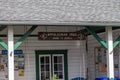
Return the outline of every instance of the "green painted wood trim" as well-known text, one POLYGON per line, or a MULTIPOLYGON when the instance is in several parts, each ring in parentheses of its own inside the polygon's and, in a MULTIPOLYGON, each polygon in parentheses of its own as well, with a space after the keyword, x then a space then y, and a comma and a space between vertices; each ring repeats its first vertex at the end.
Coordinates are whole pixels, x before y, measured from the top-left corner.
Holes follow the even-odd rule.
POLYGON ((68 57, 67 50, 65 55, 64 53, 64 68, 65 70, 64 69, 65 76, 65 80, 68 80, 68 57))
POLYGON ((114 41, 113 46, 114 49, 120 42, 120 36, 114 41))
MULTIPOLYGON (((25 35, 17 34, 13 36, 16 37, 21 37, 25 35)), ((38 35, 36 35, 32 34, 34 35, 30 35, 27 37, 38 37, 38 35)), ((7 35, 5 34, 1 34, 0 37, 7 37, 7 35)))
POLYGON ((103 46, 107 51, 108 47, 107 43, 98 36, 90 27, 85 27, 89 33, 91 33, 102 46, 103 46))
POLYGON ((16 43, 15 42, 14 49, 17 49, 23 42, 33 31, 38 27, 36 26, 32 26, 24 35, 25 36, 21 37, 16 43))
POLYGON ((1 40, 0 41, 0 45, 7 50, 8 49, 8 45, 4 42, 1 40))
POLYGON ((64 56, 64 68, 65 80, 68 80, 68 60, 67 56, 68 58, 67 54, 67 50, 35 50, 36 57, 35 55, 36 61, 36 80, 39 80, 39 55, 48 54, 52 55, 53 54, 63 54, 64 56))
POLYGON ((35 61, 36 65, 36 80, 39 80, 39 53, 38 52, 34 52, 37 53, 35 55, 36 63, 35 61))

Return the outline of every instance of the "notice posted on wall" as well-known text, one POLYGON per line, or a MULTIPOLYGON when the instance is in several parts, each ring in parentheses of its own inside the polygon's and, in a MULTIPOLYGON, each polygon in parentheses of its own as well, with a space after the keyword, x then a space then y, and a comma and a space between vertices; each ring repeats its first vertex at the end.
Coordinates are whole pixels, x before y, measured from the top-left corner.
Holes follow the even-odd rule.
MULTIPOLYGON (((97 76, 107 73, 107 54, 106 56, 107 53, 104 47, 100 46, 96 46, 94 49, 94 53, 95 63, 95 75, 97 76)), ((116 52, 119 50, 115 50, 118 48, 115 48, 114 51, 114 76, 118 78, 119 76, 119 54, 118 53, 120 52, 116 52)))
POLYGON ((19 75, 20 77, 24 77, 24 69, 20 69, 19 71, 19 75))
MULTIPOLYGON (((23 77, 24 77, 25 61, 24 55, 22 50, 15 50, 14 53, 14 70, 18 72, 18 76, 23 77)), ((8 68, 8 59, 7 50, 3 50, 2 53, 1 55, 0 53, 0 71, 3 71, 4 73, 8 72, 7 73, 9 72, 5 70, 9 69, 8 68)), ((6 79, 7 78, 7 74, 5 74, 6 79)))

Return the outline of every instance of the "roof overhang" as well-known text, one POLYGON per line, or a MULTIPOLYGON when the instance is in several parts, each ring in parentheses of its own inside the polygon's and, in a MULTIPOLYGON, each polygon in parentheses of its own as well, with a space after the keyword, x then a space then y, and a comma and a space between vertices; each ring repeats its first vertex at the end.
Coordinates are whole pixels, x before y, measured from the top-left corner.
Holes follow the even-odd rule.
POLYGON ((97 27, 96 26, 100 27, 111 26, 116 27, 120 27, 120 22, 107 22, 95 21, 97 22, 90 21, 86 21, 72 22, 68 21, 70 22, 65 21, 63 22, 54 22, 40 21, 0 21, 0 25, 34 25, 47 26, 82 26, 80 27, 87 26, 91 26, 95 27, 93 26, 97 27))

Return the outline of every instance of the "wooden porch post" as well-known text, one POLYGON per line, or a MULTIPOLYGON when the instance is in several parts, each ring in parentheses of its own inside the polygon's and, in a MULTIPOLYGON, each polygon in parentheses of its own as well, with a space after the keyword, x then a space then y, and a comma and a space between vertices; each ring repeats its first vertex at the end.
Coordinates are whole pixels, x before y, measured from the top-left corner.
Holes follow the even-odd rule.
POLYGON ((106 27, 106 29, 107 37, 106 35, 108 46, 107 55, 106 53, 107 57, 107 76, 109 79, 114 78, 114 65, 113 52, 113 38, 112 31, 112 27, 106 27))
POLYGON ((13 26, 8 26, 8 80, 14 80, 14 45, 13 32, 13 26))

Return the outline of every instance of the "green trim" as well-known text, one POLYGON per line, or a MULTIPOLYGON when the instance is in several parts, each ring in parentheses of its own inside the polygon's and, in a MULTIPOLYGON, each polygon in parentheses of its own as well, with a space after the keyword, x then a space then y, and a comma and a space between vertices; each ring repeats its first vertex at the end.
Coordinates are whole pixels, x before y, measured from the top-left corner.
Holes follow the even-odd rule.
POLYGON ((65 76, 65 80, 68 80, 68 56, 67 58, 68 54, 67 56, 67 50, 65 55, 64 53, 64 67, 65 71, 64 69, 65 76))
MULTIPOLYGON (((25 36, 21 34, 17 34, 13 36, 16 37, 20 37, 25 36)), ((36 35, 32 34, 34 35, 30 35, 27 37, 38 37, 38 35, 36 35)), ((5 34, 1 34, 0 37, 7 37, 7 35, 5 34)))
POLYGON ((0 45, 7 50, 8 48, 7 44, 1 40, 0 41, 0 45))
POLYGON ((87 31, 91 33, 102 46, 103 46, 107 51, 108 47, 107 43, 98 36, 90 27, 84 27, 88 30, 87 31))
POLYGON ((36 80, 39 80, 39 55, 48 54, 52 55, 53 54, 63 54, 64 56, 64 68, 65 80, 68 80, 68 61, 67 54, 67 50, 35 50, 36 55, 35 53, 36 57, 35 55, 36 61, 36 80))
POLYGON ((120 42, 120 35, 115 41, 113 44, 113 48, 115 48, 120 42))
POLYGON ((14 49, 17 49, 23 42, 33 31, 38 27, 36 26, 32 26, 24 35, 25 36, 21 37, 16 43, 15 42, 14 49))
POLYGON ((36 80, 39 80, 39 53, 38 52, 34 52, 37 54, 35 54, 36 64, 36 80))

